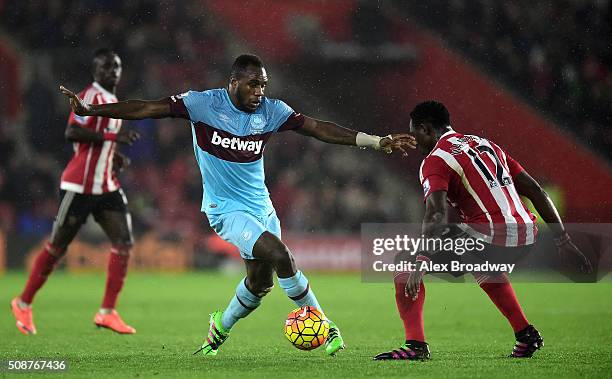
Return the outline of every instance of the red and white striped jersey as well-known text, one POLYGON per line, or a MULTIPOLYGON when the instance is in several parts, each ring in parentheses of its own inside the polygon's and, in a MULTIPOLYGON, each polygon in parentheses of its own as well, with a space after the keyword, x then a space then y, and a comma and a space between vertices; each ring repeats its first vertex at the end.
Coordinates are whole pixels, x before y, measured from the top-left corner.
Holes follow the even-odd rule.
POLYGON ((536 218, 523 203, 513 183, 513 178, 525 169, 494 143, 484 138, 472 135, 464 135, 451 130, 443 135, 428 156, 423 160, 420 170, 420 180, 423 187, 425 200, 431 193, 438 191, 447 191, 448 202, 458 211, 463 222, 460 226, 473 237, 480 238, 488 243, 504 246, 522 246, 534 243, 537 233, 536 218))
MULTIPOLYGON (((100 194, 115 191, 121 187, 113 172, 112 166, 116 143, 115 141, 106 140, 99 143, 86 143, 78 142, 74 143, 74 155, 63 172, 61 179, 61 189, 84 194, 100 194)), ((68 124, 74 124, 101 133, 118 133, 121 127, 122 121, 117 119, 88 116, 82 117, 71 112, 69 117, 68 124)), ((101 104, 118 102, 116 96, 102 87, 98 82, 94 82, 77 95, 88 104, 101 104)))

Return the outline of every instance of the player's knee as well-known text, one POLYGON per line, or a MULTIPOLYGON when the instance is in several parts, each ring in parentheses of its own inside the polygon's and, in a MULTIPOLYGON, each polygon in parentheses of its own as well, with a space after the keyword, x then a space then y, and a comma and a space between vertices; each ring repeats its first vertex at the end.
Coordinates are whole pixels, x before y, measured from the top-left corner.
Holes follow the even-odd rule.
POLYGON ((123 256, 130 256, 132 248, 133 248, 133 242, 131 241, 124 241, 124 242, 117 244, 113 244, 111 251, 111 253, 112 253, 123 256))
POLYGON ((282 246, 274 250, 271 255, 273 265, 277 268, 282 267, 292 267, 294 264, 294 260, 293 256, 286 246, 282 246))
POLYGON ((67 246, 65 246, 62 244, 57 244, 50 242, 45 247, 48 253, 53 256, 59 258, 63 257, 65 254, 67 250, 67 246))

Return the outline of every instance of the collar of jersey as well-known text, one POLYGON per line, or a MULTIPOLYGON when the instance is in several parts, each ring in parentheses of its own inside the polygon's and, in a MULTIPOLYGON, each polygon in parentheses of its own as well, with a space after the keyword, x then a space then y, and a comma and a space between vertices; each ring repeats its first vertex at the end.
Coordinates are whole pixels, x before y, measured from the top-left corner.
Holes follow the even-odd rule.
POLYGON ((228 92, 227 88, 223 88, 223 92, 226 99, 229 104, 231 109, 236 112, 242 113, 246 113, 237 108, 232 102, 228 92))
POLYGON ((93 84, 94 87, 103 93, 108 96, 115 97, 115 94, 114 94, 107 90, 96 81, 94 81, 93 84))
MULTIPOLYGON (((231 99, 229 96, 229 94, 227 88, 223 88, 223 92, 226 99, 230 105, 231 109, 236 112, 251 114, 247 112, 245 112, 237 108, 236 107, 231 100, 231 99)), ((255 112, 252 113, 256 113, 257 109, 255 112)), ((262 97, 262 101, 263 103, 263 99, 262 97)), ((261 108, 261 103, 260 106, 261 108)))
POLYGON ((447 139, 447 137, 449 137, 454 134, 458 134, 457 132, 452 129, 452 126, 451 129, 443 134, 443 136, 442 134, 434 147, 428 155, 428 156, 432 154, 438 147, 442 140, 447 139))
POLYGON ((452 126, 449 131, 446 132, 442 135, 441 136, 438 142, 438 143, 443 139, 452 134, 457 134, 457 132, 452 129, 452 126))

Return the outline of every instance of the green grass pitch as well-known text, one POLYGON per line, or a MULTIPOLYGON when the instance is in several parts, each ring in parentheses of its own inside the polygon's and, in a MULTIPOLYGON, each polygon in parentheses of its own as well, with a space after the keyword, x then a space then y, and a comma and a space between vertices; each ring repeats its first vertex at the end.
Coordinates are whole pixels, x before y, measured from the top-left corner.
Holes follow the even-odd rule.
MULTIPOLYGON (((70 369, 62 375, 77 377, 209 377, 213 378, 260 377, 327 378, 346 377, 604 377, 612 377, 612 283, 586 284, 516 284, 515 288, 529 319, 539 328, 545 339, 545 346, 533 359, 515 360, 507 358, 514 342, 512 333, 507 323, 476 284, 428 283, 425 310, 426 332, 432 351, 432 360, 425 362, 373 362, 370 357, 382 351, 399 346, 403 339, 401 323, 396 312, 391 284, 363 284, 358 275, 338 274, 309 274, 310 282, 327 314, 339 324, 348 347, 336 357, 327 357, 322 349, 304 352, 291 347, 281 331, 285 316, 294 306, 277 286, 254 314, 238 323, 217 357, 192 356, 207 330, 208 313, 227 304, 240 276, 203 272, 183 274, 130 274, 120 300, 119 308, 125 320, 139 330, 135 336, 122 336, 93 327, 92 319, 101 299, 104 282, 104 274, 55 274, 39 294, 34 308, 38 335, 27 337, 17 332, 9 307, 10 298, 20 291, 25 280, 25 273, 10 273, 0 277, 0 301, 5 307, 0 314, 0 360, 35 358, 60 358, 69 360, 70 369)), ((18 375, 40 377, 40 373, 18 375)), ((11 374, 0 370, 0 377, 11 374)))

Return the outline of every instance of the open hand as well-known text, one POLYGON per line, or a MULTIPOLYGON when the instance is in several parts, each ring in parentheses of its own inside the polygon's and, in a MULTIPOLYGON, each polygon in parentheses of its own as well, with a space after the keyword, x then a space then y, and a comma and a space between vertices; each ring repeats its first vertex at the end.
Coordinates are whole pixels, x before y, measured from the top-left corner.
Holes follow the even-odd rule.
POLYGON ((140 134, 138 132, 131 130, 125 129, 121 129, 117 135, 116 140, 117 142, 122 144, 126 144, 130 146, 136 141, 140 138, 140 134))
POLYGON ((113 164, 112 168, 114 172, 118 173, 122 171, 131 164, 131 160, 126 156, 116 151, 114 154, 113 159, 113 164))
POLYGON ((60 85, 59 89, 65 96, 69 98, 71 107, 73 111, 76 115, 83 116, 87 116, 91 115, 91 106, 78 97, 75 93, 60 85))
POLYGON ((390 153, 396 150, 402 151, 404 156, 407 156, 408 152, 407 149, 415 149, 417 144, 416 139, 412 135, 408 134, 392 134, 392 135, 382 138, 380 142, 380 149, 386 153, 390 153))
MULTIPOLYGON (((410 272, 406 283, 405 290, 405 296, 411 298, 414 302, 418 297, 421 282, 425 272, 418 269, 414 269, 416 270, 410 272)), ((417 267, 419 264, 417 261, 417 267)))
POLYGON ((557 245, 557 251, 562 260, 565 265, 571 268, 578 267, 582 273, 588 274, 593 272, 592 266, 589 260, 571 240, 569 237, 563 241, 563 242, 557 245))

